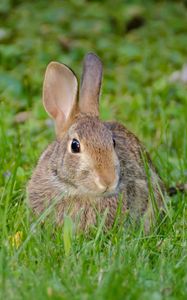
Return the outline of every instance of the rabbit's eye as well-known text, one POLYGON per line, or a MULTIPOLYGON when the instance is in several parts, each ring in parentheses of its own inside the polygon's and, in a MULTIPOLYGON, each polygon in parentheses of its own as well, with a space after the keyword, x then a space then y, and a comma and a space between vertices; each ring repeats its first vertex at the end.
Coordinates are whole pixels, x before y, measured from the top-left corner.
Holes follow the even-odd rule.
POLYGON ((116 142, 114 138, 113 140, 113 146, 115 147, 116 146, 116 142))
POLYGON ((78 140, 77 139, 73 139, 71 145, 72 154, 73 153, 79 153, 80 151, 80 144, 78 140))

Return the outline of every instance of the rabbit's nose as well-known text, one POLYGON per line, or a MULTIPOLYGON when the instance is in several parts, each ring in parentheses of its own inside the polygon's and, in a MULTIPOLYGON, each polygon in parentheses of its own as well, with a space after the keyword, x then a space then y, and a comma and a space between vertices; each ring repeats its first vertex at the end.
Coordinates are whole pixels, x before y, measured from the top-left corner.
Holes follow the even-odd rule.
POLYGON ((96 176, 95 181, 96 185, 102 194, 103 193, 107 191, 111 191, 115 190, 115 189, 117 186, 117 178, 108 177, 108 176, 105 178, 99 177, 101 176, 96 176))

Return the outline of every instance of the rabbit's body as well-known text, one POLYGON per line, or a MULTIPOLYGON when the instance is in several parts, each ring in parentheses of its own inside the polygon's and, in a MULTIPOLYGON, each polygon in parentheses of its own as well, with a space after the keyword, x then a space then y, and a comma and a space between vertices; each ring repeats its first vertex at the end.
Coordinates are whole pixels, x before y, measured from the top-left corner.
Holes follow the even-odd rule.
POLYGON ((57 140, 44 151, 33 174, 28 187, 30 205, 36 213, 41 213, 54 202, 57 223, 62 223, 64 214, 68 214, 75 220, 79 221, 79 226, 84 229, 96 223, 97 215, 102 215, 106 210, 106 225, 111 227, 115 218, 120 199, 122 199, 122 213, 128 209, 131 216, 136 219, 147 213, 146 227, 149 228, 149 219, 153 212, 150 199, 150 189, 158 207, 162 207, 161 194, 164 190, 163 184, 143 147, 137 138, 122 125, 116 122, 101 122, 98 117, 98 99, 101 77, 101 63, 95 55, 89 54, 85 61, 84 70, 79 103, 77 99, 77 84, 74 76, 68 68, 56 63, 52 63, 46 73, 44 84, 44 104, 48 112, 52 115, 56 122, 57 140), (64 83, 66 79, 71 88, 67 89, 64 83), (63 81, 59 78, 63 75, 63 81), (55 87, 52 93, 51 88, 55 87), (63 91, 65 96, 63 101, 63 91))

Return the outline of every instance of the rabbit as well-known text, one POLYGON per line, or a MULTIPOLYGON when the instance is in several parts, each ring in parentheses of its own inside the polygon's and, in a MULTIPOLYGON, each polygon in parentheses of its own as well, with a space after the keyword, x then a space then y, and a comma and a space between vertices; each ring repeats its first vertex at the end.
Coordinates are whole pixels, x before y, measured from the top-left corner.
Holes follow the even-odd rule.
POLYGON ((163 207, 163 195, 165 187, 144 147, 135 135, 118 122, 112 121, 100 121, 99 116, 99 100, 102 77, 102 64, 99 58, 93 53, 88 53, 84 60, 81 84, 79 92, 77 79, 73 71, 65 65, 57 62, 49 63, 45 75, 43 87, 43 105, 48 114, 53 118, 55 123, 56 139, 42 154, 28 184, 28 195, 30 206, 36 214, 40 214, 54 202, 54 220, 61 225, 65 214, 69 214, 74 221, 78 220, 80 228, 86 230, 97 223, 97 216, 102 215, 106 212, 105 224, 108 229, 113 225, 120 199, 121 199, 121 214, 128 213, 133 221, 144 219, 145 223, 145 230, 149 230, 150 226, 154 220, 154 202, 159 210, 163 207), (155 201, 151 201, 151 194, 155 201))

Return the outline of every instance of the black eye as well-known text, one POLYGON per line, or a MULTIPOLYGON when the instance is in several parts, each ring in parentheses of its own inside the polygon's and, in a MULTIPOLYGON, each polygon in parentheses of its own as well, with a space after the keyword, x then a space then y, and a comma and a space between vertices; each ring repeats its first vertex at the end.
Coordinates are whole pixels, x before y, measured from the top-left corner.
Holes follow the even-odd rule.
POLYGON ((116 144, 115 139, 113 139, 113 145, 115 148, 116 144))
POLYGON ((79 153, 80 151, 80 144, 78 140, 77 139, 73 139, 71 145, 72 154, 73 153, 79 153))

